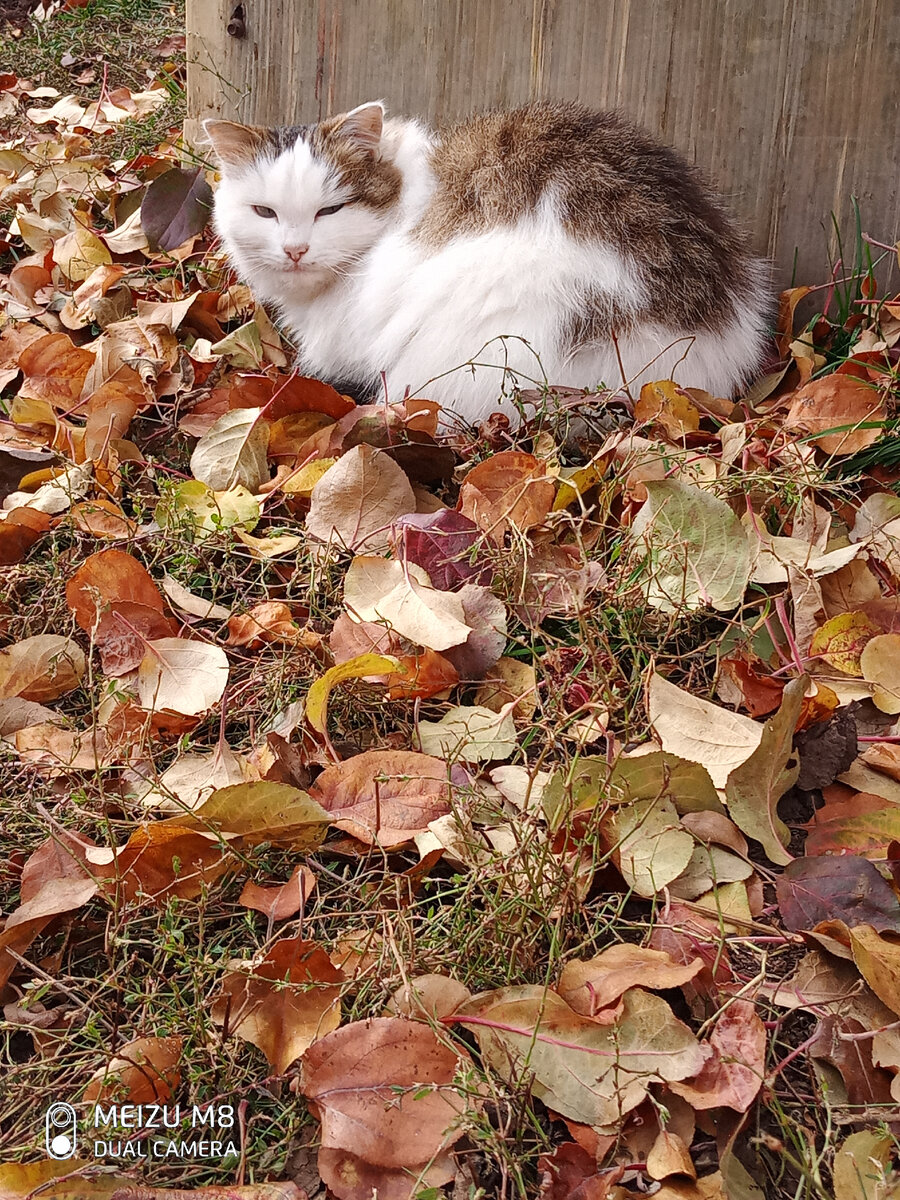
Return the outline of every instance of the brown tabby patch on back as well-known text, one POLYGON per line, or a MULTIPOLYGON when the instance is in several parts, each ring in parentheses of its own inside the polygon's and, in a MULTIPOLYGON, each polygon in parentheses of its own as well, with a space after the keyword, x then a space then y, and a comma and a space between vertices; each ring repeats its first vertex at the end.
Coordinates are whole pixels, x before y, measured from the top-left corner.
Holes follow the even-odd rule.
MULTIPOLYGON (((722 296, 751 292, 756 281, 746 241, 696 172, 676 153, 614 112, 596 112, 574 103, 537 102, 512 111, 490 112, 449 129, 432 153, 438 189, 415 233, 426 243, 440 246, 460 234, 510 224, 534 210, 549 188, 560 206, 562 223, 573 238, 606 243, 634 260, 647 285, 648 307, 635 317, 659 321, 670 327, 722 329, 735 315, 722 296)), ((572 345, 606 335, 618 320, 607 299, 597 297, 569 331, 572 345)))

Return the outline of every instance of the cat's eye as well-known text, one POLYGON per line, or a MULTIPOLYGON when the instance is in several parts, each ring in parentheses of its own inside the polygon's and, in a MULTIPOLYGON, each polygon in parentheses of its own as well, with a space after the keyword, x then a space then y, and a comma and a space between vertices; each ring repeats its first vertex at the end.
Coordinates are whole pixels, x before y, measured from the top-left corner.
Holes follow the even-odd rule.
POLYGON ((253 211, 259 216, 267 219, 276 218, 277 215, 274 209, 270 207, 261 205, 253 205, 253 211))
POLYGON ((316 218, 334 214, 344 207, 347 202, 344 202, 325 207, 319 210, 316 214, 316 218))

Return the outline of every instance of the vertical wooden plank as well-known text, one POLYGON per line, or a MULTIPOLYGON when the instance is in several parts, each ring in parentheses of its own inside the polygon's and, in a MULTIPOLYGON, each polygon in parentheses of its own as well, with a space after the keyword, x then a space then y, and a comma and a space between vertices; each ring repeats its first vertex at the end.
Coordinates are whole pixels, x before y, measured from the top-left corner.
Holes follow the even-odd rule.
POLYGON ((751 231, 758 249, 773 256, 785 283, 797 246, 800 277, 818 281, 824 277, 832 211, 847 232, 851 225, 850 195, 858 195, 866 228, 888 242, 898 234, 900 203, 896 166, 898 124, 894 82, 900 52, 900 7, 895 0, 632 0, 244 0, 246 38, 230 38, 225 29, 236 0, 188 0, 189 138, 196 138, 200 118, 215 113, 254 123, 304 123, 369 99, 383 98, 391 110, 438 122, 452 121, 482 107, 515 105, 535 97, 575 99, 600 107, 619 107, 685 153, 712 178, 751 231))

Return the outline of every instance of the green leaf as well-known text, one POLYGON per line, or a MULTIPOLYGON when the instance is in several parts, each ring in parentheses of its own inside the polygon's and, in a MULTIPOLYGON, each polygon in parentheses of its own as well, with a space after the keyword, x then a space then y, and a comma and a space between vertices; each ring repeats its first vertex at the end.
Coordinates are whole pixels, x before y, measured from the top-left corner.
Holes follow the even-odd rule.
POLYGON ((159 501, 154 514, 157 524, 164 527, 176 525, 181 517, 188 513, 193 519, 197 540, 201 540, 220 530, 238 526, 249 532, 255 527, 260 517, 259 504, 249 490, 241 485, 217 493, 200 480, 189 480, 175 486, 159 501))
POLYGON ((163 824, 238 836, 245 844, 252 845, 263 841, 286 846, 305 852, 316 849, 323 842, 329 820, 329 814, 304 791, 285 784, 261 780, 227 786, 216 790, 195 810, 166 820, 163 824))
POLYGON ((646 482, 648 498, 635 519, 631 534, 648 555, 642 585, 648 604, 667 612, 699 609, 709 605, 720 611, 729 611, 740 604, 749 579, 750 553, 747 537, 738 519, 726 503, 704 489, 672 479, 646 482))

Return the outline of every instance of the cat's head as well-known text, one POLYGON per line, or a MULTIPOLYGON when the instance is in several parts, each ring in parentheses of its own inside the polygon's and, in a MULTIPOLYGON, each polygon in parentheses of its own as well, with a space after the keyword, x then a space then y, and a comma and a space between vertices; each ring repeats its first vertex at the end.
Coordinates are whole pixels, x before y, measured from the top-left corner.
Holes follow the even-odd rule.
POLYGON ((375 244, 388 222, 400 195, 400 171, 381 153, 384 109, 380 103, 369 103, 314 125, 266 129, 213 119, 203 123, 220 165, 222 178, 215 200, 215 225, 236 267, 264 300, 303 300, 319 293, 352 269, 359 258, 375 244))

